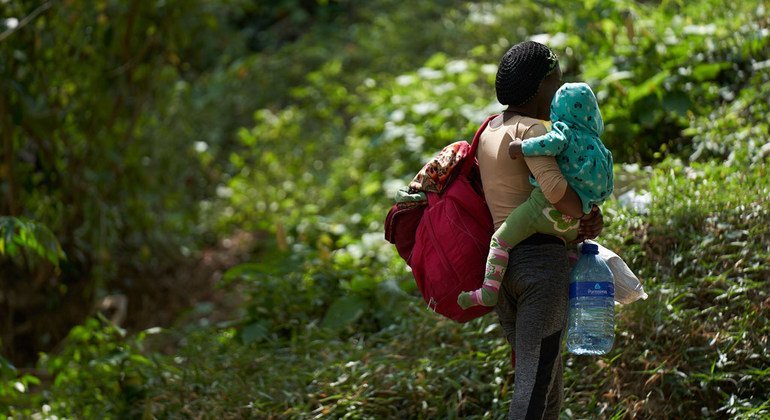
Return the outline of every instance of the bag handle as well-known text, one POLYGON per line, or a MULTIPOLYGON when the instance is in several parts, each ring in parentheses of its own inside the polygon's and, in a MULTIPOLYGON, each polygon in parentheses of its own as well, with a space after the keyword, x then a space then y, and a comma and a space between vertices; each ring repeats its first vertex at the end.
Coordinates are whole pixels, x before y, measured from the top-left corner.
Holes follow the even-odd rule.
POLYGON ((499 114, 494 115, 490 116, 484 121, 475 134, 472 141, 468 156, 466 156, 461 172, 464 176, 468 175, 473 165, 476 161, 476 155, 477 151, 480 141, 480 137, 483 132, 486 128, 492 119, 498 116, 499 114))

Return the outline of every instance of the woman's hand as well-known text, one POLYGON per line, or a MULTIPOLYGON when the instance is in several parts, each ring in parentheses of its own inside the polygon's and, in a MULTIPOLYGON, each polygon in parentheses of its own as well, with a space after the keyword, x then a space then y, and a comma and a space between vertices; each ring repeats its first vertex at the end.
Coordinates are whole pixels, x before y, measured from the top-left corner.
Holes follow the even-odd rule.
POLYGON ((509 142, 509 147, 508 149, 509 155, 512 159, 516 159, 519 157, 523 157, 522 146, 522 140, 520 139, 516 139, 514 140, 509 142))
POLYGON ((578 237, 575 242, 581 242, 586 239, 594 239, 600 234, 603 229, 604 224, 603 221, 603 216, 600 208, 594 205, 591 212, 585 215, 580 219, 580 223, 578 237))

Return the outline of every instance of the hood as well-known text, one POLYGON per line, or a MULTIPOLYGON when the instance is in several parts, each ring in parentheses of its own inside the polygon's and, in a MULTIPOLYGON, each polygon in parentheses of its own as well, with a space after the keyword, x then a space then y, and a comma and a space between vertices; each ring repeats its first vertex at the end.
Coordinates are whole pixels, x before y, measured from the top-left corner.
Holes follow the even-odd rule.
POLYGON ((597 100, 590 87, 584 83, 565 83, 556 92, 551 105, 551 122, 561 121, 567 124, 570 128, 588 131, 599 137, 603 133, 604 127, 603 121, 598 106, 597 100))

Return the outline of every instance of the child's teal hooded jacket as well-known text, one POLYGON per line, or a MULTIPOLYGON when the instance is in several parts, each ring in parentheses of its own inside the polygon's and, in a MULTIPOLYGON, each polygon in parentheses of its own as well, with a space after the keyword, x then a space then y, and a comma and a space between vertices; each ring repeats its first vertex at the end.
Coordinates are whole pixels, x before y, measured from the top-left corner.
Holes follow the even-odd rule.
MULTIPOLYGON (((552 101, 550 118, 553 123, 551 130, 545 135, 527 139, 522 141, 522 153, 526 156, 555 156, 561 171, 570 186, 581 198, 584 213, 589 213, 594 204, 598 205, 604 202, 612 193, 614 183, 612 154, 602 143, 599 137, 603 132, 604 126, 595 95, 586 83, 564 83, 556 93, 552 101)), ((532 183, 537 186, 533 178, 532 183)))

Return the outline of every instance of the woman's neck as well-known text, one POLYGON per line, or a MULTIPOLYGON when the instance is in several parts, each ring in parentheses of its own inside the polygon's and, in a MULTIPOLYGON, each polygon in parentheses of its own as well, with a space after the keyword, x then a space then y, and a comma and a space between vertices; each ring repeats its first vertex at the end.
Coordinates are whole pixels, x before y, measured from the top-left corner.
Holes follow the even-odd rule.
POLYGON ((538 118, 538 111, 531 100, 530 102, 522 106, 509 106, 504 112, 508 113, 512 113, 518 115, 520 115, 532 118, 538 118))

